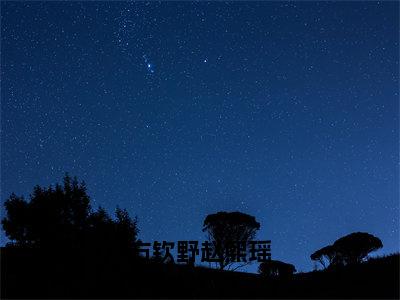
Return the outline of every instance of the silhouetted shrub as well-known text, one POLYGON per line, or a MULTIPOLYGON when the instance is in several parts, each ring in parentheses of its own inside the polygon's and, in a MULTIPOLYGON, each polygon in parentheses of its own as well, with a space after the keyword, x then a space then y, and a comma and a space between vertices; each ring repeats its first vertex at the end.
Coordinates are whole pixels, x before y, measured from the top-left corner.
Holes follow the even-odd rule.
POLYGON ((291 264, 285 263, 281 261, 275 260, 271 260, 264 262, 260 263, 258 270, 259 273, 263 276, 270 278, 276 277, 281 278, 289 278, 296 272, 296 268, 291 264))

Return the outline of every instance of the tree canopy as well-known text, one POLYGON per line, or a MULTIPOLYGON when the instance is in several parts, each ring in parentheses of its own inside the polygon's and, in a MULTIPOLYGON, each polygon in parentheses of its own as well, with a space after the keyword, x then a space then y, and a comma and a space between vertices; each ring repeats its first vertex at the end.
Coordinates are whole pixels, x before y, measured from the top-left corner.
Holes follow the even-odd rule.
POLYGON ((355 232, 338 239, 334 242, 333 246, 336 250, 337 254, 345 264, 350 264, 359 263, 367 257, 369 253, 377 250, 383 247, 382 241, 378 238, 368 233, 362 232, 355 232))
POLYGON ((370 253, 384 247, 380 239, 368 233, 362 232, 355 232, 338 239, 332 244, 315 251, 310 257, 313 261, 318 261, 324 268, 341 265, 354 264, 362 262, 368 255, 370 253))
POLYGON ((116 219, 112 219, 101 206, 97 211, 92 211, 88 194, 84 183, 79 183, 76 178, 66 175, 63 180, 63 185, 56 184, 54 188, 51 186, 47 188, 36 186, 30 196, 30 202, 13 194, 4 202, 6 214, 2 221, 3 228, 10 241, 9 246, 48 248, 55 247, 73 248, 82 247, 114 247, 120 249, 135 249, 138 231, 136 218, 132 220, 127 211, 119 208, 116 209, 116 219))
POLYGON ((327 268, 333 261, 335 257, 336 253, 336 251, 335 249, 332 245, 328 245, 316 251, 310 256, 311 260, 317 261, 324 267, 322 268, 327 268))
POLYGON ((239 242, 244 242, 246 243, 254 239, 257 231, 260 227, 260 223, 256 221, 255 217, 239 212, 217 212, 219 213, 207 215, 203 224, 203 232, 207 232, 208 238, 214 245, 216 253, 219 259, 219 265, 220 269, 224 269, 225 267, 234 263, 233 257, 228 253, 234 243, 239 242))

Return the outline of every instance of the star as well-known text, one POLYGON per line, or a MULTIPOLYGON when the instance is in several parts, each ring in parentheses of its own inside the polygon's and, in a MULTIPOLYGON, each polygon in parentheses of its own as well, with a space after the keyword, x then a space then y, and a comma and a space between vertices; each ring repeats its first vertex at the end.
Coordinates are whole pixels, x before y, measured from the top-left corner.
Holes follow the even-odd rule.
POLYGON ((151 63, 146 54, 142 56, 146 65, 147 71, 149 73, 154 73, 155 69, 154 71, 154 64, 151 63))

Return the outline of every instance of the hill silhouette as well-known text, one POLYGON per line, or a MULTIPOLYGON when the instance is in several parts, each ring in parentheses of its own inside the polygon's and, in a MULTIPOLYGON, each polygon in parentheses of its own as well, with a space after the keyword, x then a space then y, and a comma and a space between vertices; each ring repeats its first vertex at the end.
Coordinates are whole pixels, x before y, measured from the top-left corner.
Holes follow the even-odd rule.
POLYGON ((206 216, 203 231, 207 231, 209 240, 206 248, 201 248, 202 260, 215 263, 218 269, 195 266, 195 256, 199 254, 198 241, 180 241, 177 248, 180 264, 175 264, 174 259, 164 246, 174 243, 154 242, 152 255, 141 256, 143 243, 137 237, 139 230, 136 219, 132 219, 126 210, 117 207, 113 219, 104 209, 92 210, 85 185, 66 175, 63 184, 47 188, 35 187, 29 201, 13 194, 4 203, 6 214, 2 221, 3 229, 11 241, 1 250, 1 298, 8 298, 399 298, 399 254, 372 259, 368 257, 369 253, 384 246, 380 239, 366 232, 355 232, 340 238, 332 244, 314 252, 310 258, 321 263, 325 270, 295 274, 296 266, 271 259, 269 241, 255 241, 254 237, 260 226, 255 217, 239 212, 220 212, 206 216), (258 261, 260 274, 244 273, 224 270, 228 266, 245 264, 258 261), (210 261, 210 257, 217 260, 210 261))
POLYGON ((291 278, 265 278, 257 274, 227 271, 195 266, 157 263, 124 253, 99 250, 94 252, 73 250, 43 251, 36 249, 10 248, 1 248, 1 298, 386 298, 397 299, 399 295, 399 254, 373 259, 357 265, 351 265, 333 269, 296 274, 291 278))

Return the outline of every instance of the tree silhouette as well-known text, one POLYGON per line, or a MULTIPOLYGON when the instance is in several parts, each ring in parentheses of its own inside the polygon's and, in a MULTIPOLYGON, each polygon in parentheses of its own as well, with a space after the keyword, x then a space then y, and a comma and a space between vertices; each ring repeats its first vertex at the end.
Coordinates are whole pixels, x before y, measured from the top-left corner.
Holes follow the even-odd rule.
POLYGON ((310 257, 312 260, 317 261, 325 268, 351 264, 356 264, 362 262, 367 257, 370 252, 375 251, 383 247, 383 245, 380 239, 368 233, 362 232, 355 232, 340 238, 331 245, 322 248, 313 253, 310 257))
POLYGON ((281 261, 275 260, 271 260, 264 262, 260 263, 258 270, 259 273, 263 276, 270 278, 274 277, 287 278, 291 277, 296 270, 296 268, 291 264, 285 263, 281 261))
POLYGON ((23 197, 18 197, 13 194, 5 202, 5 207, 8 215, 2 220, 3 228, 9 238, 13 241, 15 245, 26 245, 42 247, 67 245, 76 245, 84 237, 82 236, 90 210, 89 198, 86 192, 86 188, 84 183, 78 183, 76 178, 72 179, 66 175, 62 186, 58 184, 54 187, 43 188, 39 186, 34 187, 33 192, 30 196, 30 202, 26 202, 23 197))
POLYGON ((30 235, 29 224, 30 223, 28 219, 30 215, 29 206, 23 197, 17 197, 13 192, 10 197, 5 201, 4 205, 7 212, 7 218, 4 218, 2 221, 3 228, 10 240, 15 241, 18 245, 23 246, 29 246, 32 242, 30 235))
POLYGON ((114 237, 114 223, 111 217, 109 216, 104 208, 100 206, 97 210, 89 215, 88 220, 88 227, 86 230, 86 234, 85 247, 90 247, 96 249, 100 249, 106 247, 110 244, 114 237))
POLYGON ((116 239, 119 244, 118 247, 122 249, 131 249, 136 247, 136 238, 138 233, 137 224, 137 220, 136 216, 132 221, 126 209, 120 209, 118 206, 115 213, 116 217, 115 227, 116 239))
POLYGON ((219 269, 224 269, 225 267, 235 263, 235 259, 231 254, 232 245, 237 242, 242 242, 247 243, 254 239, 256 232, 260 229, 260 224, 256 221, 255 217, 239 212, 217 212, 219 213, 207 215, 203 224, 203 232, 207 232, 209 241, 213 243, 215 253, 219 259, 218 260, 219 269))
POLYGON ((383 247, 382 241, 378 238, 368 233, 362 232, 355 232, 338 239, 334 242, 333 246, 335 249, 337 254, 335 255, 345 264, 353 264, 362 262, 368 255, 369 253, 377 250, 383 247))
POLYGON ((326 246, 320 249, 315 252, 310 256, 311 260, 317 261, 321 264, 324 269, 328 267, 334 260, 336 253, 335 248, 331 245, 327 246, 326 246))
POLYGON ((84 183, 79 183, 76 178, 72 178, 67 174, 63 180, 63 185, 57 184, 53 187, 43 188, 39 186, 34 187, 33 192, 30 196, 30 201, 25 201, 23 197, 18 197, 13 193, 5 202, 6 215, 2 221, 3 228, 8 238, 13 242, 7 246, 46 248, 60 247, 67 248, 98 247, 111 247, 121 249, 135 249, 138 230, 136 219, 132 220, 126 210, 116 208, 116 220, 112 219, 102 207, 95 212, 91 212, 90 200, 84 183))

